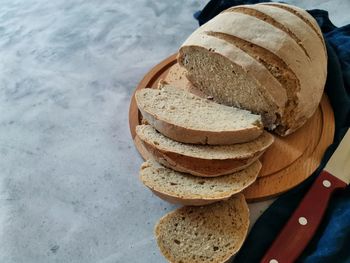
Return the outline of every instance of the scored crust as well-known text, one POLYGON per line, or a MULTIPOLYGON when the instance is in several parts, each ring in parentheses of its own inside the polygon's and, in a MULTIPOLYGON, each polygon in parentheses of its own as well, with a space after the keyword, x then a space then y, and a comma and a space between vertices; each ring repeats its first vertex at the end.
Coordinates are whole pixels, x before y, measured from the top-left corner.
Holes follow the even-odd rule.
MULTIPOLYGON (((268 122, 264 122, 265 126, 284 136, 291 133, 300 127, 311 117, 320 101, 323 92, 326 76, 327 55, 324 46, 324 41, 316 22, 304 10, 284 4, 269 3, 267 4, 237 6, 226 10, 198 29, 185 41, 179 51, 178 62, 187 69, 189 78, 192 83, 206 93, 213 96, 215 100, 221 100, 220 96, 224 97, 229 105, 238 105, 242 103, 241 107, 264 115, 266 110, 258 109, 256 104, 247 104, 243 96, 239 97, 233 96, 227 87, 219 87, 214 95, 212 89, 216 90, 200 78, 199 70, 195 73, 196 66, 190 65, 186 68, 186 61, 199 47, 203 48, 203 56, 210 56, 221 55, 231 62, 226 63, 227 67, 233 63, 244 70, 238 73, 245 75, 248 79, 255 79, 258 92, 244 92, 248 96, 258 97, 264 94, 266 101, 266 109, 271 105, 271 112, 277 114, 275 120, 268 118, 275 126, 268 122), (297 76, 286 78, 296 80, 294 84, 285 84, 283 80, 284 74, 279 65, 265 63, 269 60, 277 58, 286 65, 290 76, 297 76), (266 66, 262 76, 259 76, 254 69, 262 66, 266 66), (275 80, 270 83, 259 83, 265 78, 271 78, 275 80), (238 24, 243 24, 252 30, 241 30, 238 24), (247 54, 252 56, 254 62, 247 59, 247 54), (276 93, 284 90, 285 95, 276 93), (245 70, 247 66, 254 70, 245 70), (209 34, 216 39, 209 39, 209 34), (254 48, 257 51, 251 52, 254 48), (249 43, 252 45, 250 50, 249 43)), ((224 78, 226 73, 228 81, 230 72, 226 71, 220 78, 224 78)), ((204 68, 205 72, 210 75, 210 67, 204 68)), ((250 86, 255 84, 250 81, 250 86)), ((230 89, 235 89, 235 85, 230 89)))

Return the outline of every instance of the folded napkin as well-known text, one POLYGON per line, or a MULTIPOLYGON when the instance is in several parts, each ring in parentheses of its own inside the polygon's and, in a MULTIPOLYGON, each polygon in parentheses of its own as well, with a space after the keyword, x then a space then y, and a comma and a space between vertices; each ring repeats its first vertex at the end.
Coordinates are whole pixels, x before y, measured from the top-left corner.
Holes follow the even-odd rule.
MULTIPOLYGON (((235 258, 234 262, 243 263, 251 263, 258 262, 262 257, 297 206, 334 151, 350 125, 350 25, 345 26, 338 28, 332 24, 328 16, 328 12, 323 10, 307 10, 317 21, 322 30, 326 40, 328 56, 328 73, 326 85, 326 92, 332 105, 335 117, 335 131, 334 142, 327 150, 320 165, 313 175, 300 185, 292 190, 280 196, 262 215, 256 222, 246 240, 243 247, 235 258)), ((298 260, 298 262, 331 262, 335 263, 350 262, 350 186, 346 190, 335 194, 332 198, 326 213, 316 234, 298 260)), ((252 4, 267 1, 211 0, 202 11, 193 14, 201 26, 222 11, 232 6, 243 4, 252 4)))

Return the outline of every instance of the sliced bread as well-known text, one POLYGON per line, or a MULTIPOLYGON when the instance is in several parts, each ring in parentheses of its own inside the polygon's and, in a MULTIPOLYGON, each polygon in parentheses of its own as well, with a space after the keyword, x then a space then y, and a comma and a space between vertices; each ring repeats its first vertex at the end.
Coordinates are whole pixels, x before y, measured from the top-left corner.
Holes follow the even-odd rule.
POLYGON ((225 262, 233 256, 241 247, 247 234, 249 223, 249 212, 247 204, 242 194, 237 194, 229 199, 206 206, 198 207, 189 206, 180 208, 162 217, 155 228, 155 234, 157 242, 161 252, 169 262, 176 263, 207 263, 221 263, 225 262))
POLYGON ((185 205, 204 205, 226 199, 235 194, 241 191, 253 183, 256 179, 261 167, 261 163, 256 161, 244 170, 228 175, 210 178, 204 178, 190 175, 185 173, 177 172, 171 169, 165 167, 153 160, 148 160, 142 164, 140 174, 141 181, 157 195, 168 202, 185 205))
POLYGON ((213 177, 233 173, 243 169, 251 164, 260 157, 265 150, 273 143, 274 137, 269 133, 265 131, 256 139, 250 142, 239 144, 210 146, 212 145, 203 145, 185 144, 171 140, 155 130, 151 125, 140 125, 136 127, 136 132, 145 147, 152 155, 154 159, 165 166, 177 171, 182 172, 189 173, 193 175, 205 177, 213 177))
POLYGON ((248 111, 232 107, 219 104, 211 100, 199 97, 185 90, 166 85, 159 89, 142 89, 137 91, 135 96, 138 107, 146 121, 164 135, 176 141, 185 143, 200 144, 222 145, 246 142, 257 138, 263 131, 261 117, 248 111))

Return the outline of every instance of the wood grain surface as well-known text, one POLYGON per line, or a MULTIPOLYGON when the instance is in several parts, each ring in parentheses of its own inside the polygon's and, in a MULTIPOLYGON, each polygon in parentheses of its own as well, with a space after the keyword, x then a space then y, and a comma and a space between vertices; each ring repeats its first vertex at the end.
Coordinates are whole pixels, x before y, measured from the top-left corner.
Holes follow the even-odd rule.
MULTIPOLYGON (((269 198, 274 197, 292 188, 307 179, 318 166, 323 155, 326 149, 333 141, 334 129, 334 118, 332 109, 326 96, 324 95, 318 108, 312 118, 302 127, 294 133, 285 137, 275 135, 275 142, 265 153, 261 158, 263 166, 257 181, 251 186, 244 191, 244 193, 248 201, 257 201, 269 198)), ((156 88, 160 79, 164 80, 170 84, 179 88, 185 88, 191 91, 195 91, 185 77, 185 73, 176 62, 176 53, 157 65, 147 73, 136 89, 149 88, 156 88)), ((143 158, 147 159, 149 155, 136 135, 134 128, 142 122, 142 116, 139 112, 133 95, 131 101, 129 112, 129 122, 131 134, 137 148, 143 158)), ((201 93, 193 92, 199 95, 201 93)))

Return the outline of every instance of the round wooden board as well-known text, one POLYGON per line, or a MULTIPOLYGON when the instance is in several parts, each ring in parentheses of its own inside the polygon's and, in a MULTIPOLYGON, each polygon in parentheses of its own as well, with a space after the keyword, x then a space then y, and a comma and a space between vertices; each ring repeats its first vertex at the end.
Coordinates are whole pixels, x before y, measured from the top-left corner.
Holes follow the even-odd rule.
MULTIPOLYGON (((260 159, 263 165, 262 169, 256 182, 245 190, 244 193, 248 201, 259 201, 276 196, 294 187, 302 182, 309 177, 318 166, 323 155, 328 146, 332 143, 334 132, 334 118, 332 109, 326 96, 324 95, 318 108, 312 118, 302 127, 294 133, 285 137, 281 137, 275 134, 275 142, 264 154, 260 159)), ((176 53, 157 65, 147 73, 136 89, 149 88, 156 88, 160 79, 164 80, 173 86, 180 88, 187 88, 191 90, 190 84, 185 77, 183 69, 180 68, 176 61, 176 53)), ((133 95, 131 101, 129 112, 129 124, 132 137, 137 148, 143 158, 147 159, 149 154, 136 135, 134 128, 142 122, 142 116, 139 112, 133 95)))

